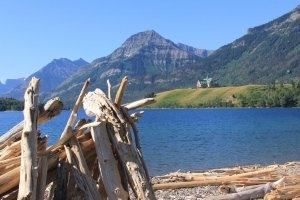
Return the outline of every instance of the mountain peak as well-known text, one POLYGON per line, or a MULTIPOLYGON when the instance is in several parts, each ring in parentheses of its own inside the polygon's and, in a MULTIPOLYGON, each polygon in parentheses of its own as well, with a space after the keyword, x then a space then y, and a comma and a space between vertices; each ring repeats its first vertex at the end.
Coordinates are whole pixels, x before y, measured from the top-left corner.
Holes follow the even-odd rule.
POLYGON ((78 59, 73 61, 72 61, 75 65, 79 66, 83 66, 89 64, 88 62, 81 58, 78 59))
POLYGON ((169 43, 172 42, 168 40, 163 37, 155 31, 153 30, 147 30, 149 31, 140 32, 135 34, 130 37, 123 43, 122 47, 135 46, 140 46, 140 47, 148 45, 159 44, 169 43))
POLYGON ((167 47, 173 46, 171 47, 177 48, 177 46, 171 41, 166 39, 156 32, 157 31, 151 30, 146 30, 148 31, 140 32, 131 36, 123 43, 121 47, 115 50, 111 55, 112 58, 121 58, 119 57, 127 58, 132 56, 138 54, 141 50, 142 49, 150 47, 167 47))

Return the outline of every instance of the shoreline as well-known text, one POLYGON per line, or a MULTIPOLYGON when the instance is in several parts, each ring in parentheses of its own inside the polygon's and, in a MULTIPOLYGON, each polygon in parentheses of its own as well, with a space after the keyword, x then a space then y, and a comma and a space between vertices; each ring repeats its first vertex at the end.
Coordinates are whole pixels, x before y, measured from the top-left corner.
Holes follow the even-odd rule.
POLYGON ((192 200, 213 199, 218 196, 226 195, 226 191, 223 190, 224 186, 229 186, 233 188, 241 187, 245 187, 250 183, 250 185, 256 185, 255 183, 239 181, 239 177, 245 177, 241 179, 257 180, 257 185, 265 184, 271 181, 271 179, 267 177, 272 177, 273 181, 285 177, 283 186, 277 188, 266 195, 270 195, 288 188, 290 186, 300 186, 300 162, 288 162, 282 165, 270 165, 266 166, 254 165, 241 166, 226 168, 204 170, 200 170, 185 172, 177 172, 171 173, 161 176, 156 176, 152 177, 152 183, 154 184, 154 188, 165 187, 165 189, 159 189, 155 190, 155 194, 158 200, 183 200, 188 199, 192 200), (189 187, 181 187, 175 188, 176 185, 190 184, 191 183, 199 182, 199 186, 189 187), (213 178, 213 180, 222 179, 221 181, 211 184, 210 178, 213 178), (246 174, 254 174, 251 176, 246 176, 246 174), (227 177, 230 181, 226 182, 227 177), (167 188, 169 187, 174 187, 173 189, 167 188), (194 180, 198 177, 198 181, 194 180), (206 179, 207 184, 204 183, 206 179), (203 179, 203 182, 199 181, 203 179), (236 180, 233 178, 236 177, 236 180), (259 173, 264 172, 266 173, 259 173))

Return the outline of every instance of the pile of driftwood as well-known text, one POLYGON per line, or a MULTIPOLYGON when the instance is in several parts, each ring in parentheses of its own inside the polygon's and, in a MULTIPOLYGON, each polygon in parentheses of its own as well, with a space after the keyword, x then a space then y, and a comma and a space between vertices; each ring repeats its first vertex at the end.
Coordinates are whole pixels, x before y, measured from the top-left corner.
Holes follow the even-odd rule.
POLYGON ((25 102, 24 109, 24 120, 0 137, 0 199, 111 199, 127 199, 131 198, 144 199, 155 199, 153 190, 141 150, 138 132, 135 124, 143 113, 142 111, 130 115, 127 111, 155 102, 152 98, 145 99, 124 105, 121 105, 123 95, 128 79, 123 78, 114 100, 111 97, 111 87, 108 80, 108 95, 104 94, 100 89, 87 93, 87 89, 90 80, 86 81, 78 98, 63 132, 59 140, 53 146, 47 146, 48 136, 41 137, 38 126, 50 120, 61 113, 63 105, 59 98, 55 98, 47 102, 44 107, 39 108, 39 79, 33 77, 24 95, 25 102), (95 121, 81 119, 74 126, 81 104, 89 117, 94 116, 95 121))
POLYGON ((224 194, 224 195, 207 198, 213 200, 235 200, 263 198, 266 200, 283 199, 300 199, 300 173, 288 173, 289 169, 291 171, 298 169, 299 172, 300 162, 292 162, 282 165, 271 165, 266 167, 254 166, 248 166, 208 170, 201 170, 189 172, 177 172, 158 177, 162 182, 153 185, 153 190, 172 189, 187 188, 203 186, 219 186, 219 191, 224 194))

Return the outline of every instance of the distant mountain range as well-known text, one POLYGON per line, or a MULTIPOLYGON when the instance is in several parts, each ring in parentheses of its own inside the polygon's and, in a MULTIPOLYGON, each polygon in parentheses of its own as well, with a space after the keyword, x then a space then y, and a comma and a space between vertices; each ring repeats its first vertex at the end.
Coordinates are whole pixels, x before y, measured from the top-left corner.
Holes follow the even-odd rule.
POLYGON ((0 81, 0 95, 7 93, 14 88, 19 85, 24 83, 25 79, 26 78, 20 78, 18 79, 8 79, 4 82, 6 83, 1 83, 0 81))
POLYGON ((253 84, 267 84, 277 82, 287 83, 293 81, 300 82, 300 6, 290 12, 268 23, 248 30, 247 34, 231 43, 224 46, 215 51, 195 48, 181 43, 177 44, 163 37, 153 30, 138 33, 130 37, 118 48, 108 56, 96 59, 89 64, 83 60, 73 61, 66 59, 55 60, 25 80, 24 84, 15 89, 8 94, 14 97, 21 98, 30 78, 34 76, 41 78, 41 91, 45 93, 42 96, 45 100, 55 96, 60 96, 67 106, 73 104, 85 80, 91 78, 90 90, 100 87, 106 92, 106 80, 110 79, 115 94, 122 77, 129 76, 129 83, 125 95, 125 101, 140 98, 151 92, 158 92, 178 88, 185 88, 194 87, 197 80, 209 76, 216 82, 223 86, 253 84))
POLYGON ((55 59, 45 66, 38 71, 32 74, 15 87, 9 91, 3 94, 2 96, 11 97, 18 99, 23 99, 24 93, 32 77, 37 77, 41 79, 40 84, 40 88, 41 94, 45 96, 45 93, 51 92, 54 89, 73 74, 78 71, 79 68, 89 63, 86 61, 80 58, 80 59, 73 61, 70 60, 66 58, 62 58, 60 59, 55 59))
POLYGON ((129 77, 128 91, 125 94, 125 99, 130 100, 141 97, 148 91, 147 87, 154 85, 159 89, 160 85, 164 83, 164 80, 156 78, 161 74, 168 74, 172 71, 185 65, 192 64, 196 62, 211 53, 211 51, 197 49, 183 44, 178 45, 171 41, 164 38, 156 32, 152 30, 150 31, 140 32, 130 37, 117 49, 109 55, 95 60, 90 64, 81 69, 58 87, 55 90, 48 98, 60 95, 67 104, 73 101, 72 97, 80 91, 83 83, 87 78, 91 78, 91 83, 89 87, 91 90, 97 87, 101 87, 106 92, 106 80, 109 79, 113 87, 113 93, 115 93, 122 77, 127 76, 129 77))

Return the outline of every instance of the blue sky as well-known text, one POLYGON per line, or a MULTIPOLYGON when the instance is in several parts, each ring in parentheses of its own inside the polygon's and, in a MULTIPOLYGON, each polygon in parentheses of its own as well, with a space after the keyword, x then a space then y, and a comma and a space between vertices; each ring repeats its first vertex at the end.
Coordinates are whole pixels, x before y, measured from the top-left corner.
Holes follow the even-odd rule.
POLYGON ((2 82, 7 78, 13 78, 26 77, 44 66, 55 58, 65 57, 71 59, 83 58, 90 61, 109 54, 123 43, 131 35, 143 31, 153 29, 165 37, 175 42, 181 42, 198 48, 215 49, 233 41, 245 34, 248 28, 257 26, 283 15, 296 7, 300 2, 295 0, 210 0, 142 0, 129 0, 91 1, 77 0, 25 1, 5 0, 0 2, 0 67, 1 71, 0 78, 2 82))

